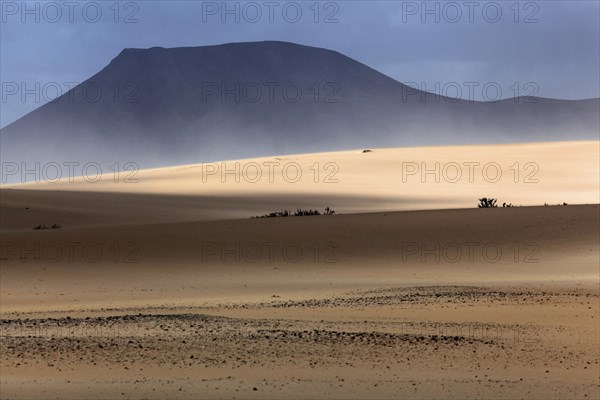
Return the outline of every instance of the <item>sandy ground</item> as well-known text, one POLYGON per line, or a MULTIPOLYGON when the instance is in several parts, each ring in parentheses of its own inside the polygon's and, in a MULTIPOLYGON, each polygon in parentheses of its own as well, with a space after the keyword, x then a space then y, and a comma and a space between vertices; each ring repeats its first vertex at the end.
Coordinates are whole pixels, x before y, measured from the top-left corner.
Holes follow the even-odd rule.
MULTIPOLYGON (((598 203, 598 142, 565 144, 574 151, 561 151, 557 144, 497 146, 494 158, 500 161, 547 157, 536 184, 458 184, 456 192, 446 193, 451 184, 409 183, 412 199, 426 199, 416 203, 393 202, 405 195, 402 184, 392 187, 397 159, 422 150, 395 149, 313 156, 320 161, 334 157, 340 164, 340 182, 332 186, 225 183, 194 181, 196 166, 139 172, 140 181, 125 190, 121 183, 67 183, 34 185, 34 190, 14 187, 0 190, 1 221, 0 288, 0 398, 17 398, 262 398, 357 398, 485 398, 600 399, 600 208, 599 204, 482 209, 472 208, 482 190, 513 202, 598 203), (250 220, 252 214, 309 205, 344 210, 341 215, 250 220), (439 202, 447 197, 453 201, 440 204, 448 210, 386 211, 439 202), (59 223, 62 229, 33 230, 33 225, 59 223), (343 160, 356 168, 341 179, 343 160), (367 179, 369 169, 382 171, 382 178, 367 179)), ((494 152, 490 145, 473 153, 483 160, 494 152)), ((307 155, 295 158, 309 167, 314 160, 307 155)))
MULTIPOLYGON (((331 207, 339 213, 460 208, 473 208, 481 197, 498 198, 500 206, 503 202, 517 205, 594 204, 600 204, 600 141, 471 146, 422 147, 385 149, 374 149, 370 152, 353 151, 273 157, 137 171, 133 163, 127 170, 116 173, 106 168, 89 166, 85 178, 68 178, 82 172, 86 164, 83 160, 78 167, 44 165, 39 167, 39 172, 25 175, 28 180, 37 179, 41 182, 16 185, 3 185, 0 191, 0 206, 4 212, 0 224, 2 230, 28 230, 40 224, 59 224, 63 227, 163 223, 246 218, 284 209, 331 207), (56 175, 64 179, 51 183, 56 175)), ((11 178, 23 175, 25 169, 17 168, 11 178)))
POLYGON ((545 288, 487 288, 468 286, 426 286, 359 292, 338 298, 316 299, 306 302, 275 302, 189 310, 185 313, 140 309, 123 316, 112 316, 108 312, 92 317, 57 317, 2 321, 2 397, 7 398, 274 398, 507 398, 571 399, 580 398, 598 398, 598 291, 577 288, 567 291, 545 288))

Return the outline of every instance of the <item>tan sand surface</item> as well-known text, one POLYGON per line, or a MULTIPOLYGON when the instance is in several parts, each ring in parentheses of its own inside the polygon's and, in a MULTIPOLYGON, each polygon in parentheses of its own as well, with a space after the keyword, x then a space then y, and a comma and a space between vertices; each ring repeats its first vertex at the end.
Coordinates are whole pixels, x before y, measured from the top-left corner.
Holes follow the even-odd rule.
POLYGON ((0 191, 1 220, 0 289, 0 399, 62 398, 173 398, 302 399, 482 398, 591 399, 600 398, 600 208, 598 204, 475 209, 477 198, 486 195, 522 204, 598 203, 598 142, 559 144, 474 146, 475 160, 538 161, 540 183, 403 184, 398 159, 425 157, 425 149, 374 149, 372 153, 350 152, 290 157, 307 166, 333 158, 340 164, 338 184, 243 184, 194 181, 196 166, 138 172, 140 181, 127 189, 120 183, 74 183, 27 185, 27 189, 5 188, 0 191), (342 215, 252 219, 248 216, 284 208, 328 206, 343 211, 342 215), (32 230, 34 225, 60 223, 61 229, 32 230), (445 210, 399 211, 412 208, 450 208, 445 210))
POLYGON ((68 179, 71 173, 66 166, 59 171, 63 179, 55 183, 42 179, 55 170, 40 168, 39 183, 4 185, 0 193, 0 207, 6 211, 0 220, 1 230, 29 229, 40 224, 59 224, 65 227, 197 221, 245 218, 285 209, 331 207, 339 213, 460 208, 472 208, 480 197, 497 197, 500 205, 504 202, 517 205, 570 204, 600 204, 600 141, 564 142, 496 145, 427 147, 376 149, 364 154, 361 150, 240 160, 137 171, 132 168, 117 174, 106 169, 97 177, 92 167, 85 178, 68 179))

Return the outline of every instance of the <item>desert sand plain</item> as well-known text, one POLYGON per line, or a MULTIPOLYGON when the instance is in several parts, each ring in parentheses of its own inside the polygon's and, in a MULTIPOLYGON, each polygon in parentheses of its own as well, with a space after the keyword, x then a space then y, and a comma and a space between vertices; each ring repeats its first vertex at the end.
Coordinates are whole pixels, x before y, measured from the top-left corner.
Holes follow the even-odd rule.
POLYGON ((80 179, 3 186, 0 190, 1 229, 0 302, 1 329, 0 397, 8 399, 55 398, 235 398, 239 399, 488 398, 591 399, 600 397, 600 300, 599 296, 600 234, 600 154, 598 141, 502 145, 375 149, 264 158, 137 171, 134 175, 106 173, 95 183, 80 179), (301 207, 323 210, 327 205, 337 212, 333 215, 275 218, 250 218, 270 212, 301 207), (486 195, 519 207, 477 209, 477 199, 486 195), (54 224, 61 228, 33 230, 34 226, 54 224))

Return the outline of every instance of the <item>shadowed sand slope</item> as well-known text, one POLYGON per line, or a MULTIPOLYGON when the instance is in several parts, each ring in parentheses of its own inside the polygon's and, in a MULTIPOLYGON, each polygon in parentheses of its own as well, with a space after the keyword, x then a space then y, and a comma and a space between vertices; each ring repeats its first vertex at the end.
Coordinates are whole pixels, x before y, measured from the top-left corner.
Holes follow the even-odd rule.
POLYGON ((196 305, 220 299, 224 301, 256 299, 267 300, 271 295, 282 292, 303 298, 318 293, 381 286, 427 283, 536 282, 598 282, 599 206, 569 206, 423 211, 267 219, 253 219, 95 228, 80 228, 2 233, 2 311, 92 308, 143 305, 185 304, 196 305))
POLYGON ((339 213, 475 207, 479 197, 492 197, 514 205, 571 204, 594 204, 600 202, 600 145, 592 141, 502 145, 374 149, 370 152, 352 151, 254 159, 146 170, 121 172, 118 176, 107 170, 96 183, 94 177, 66 180, 67 170, 63 171, 63 180, 56 183, 43 182, 4 186, 0 193, 0 205, 3 211, 0 226, 3 230, 28 230, 40 224, 58 224, 64 227, 117 225, 245 218, 283 209, 332 207, 339 213))
POLYGON ((0 269, 1 316, 0 358, 2 398, 239 398, 383 398, 539 398, 598 398, 598 321, 599 209, 598 205, 398 212, 270 219, 252 219, 65 229, 3 233, 0 269))

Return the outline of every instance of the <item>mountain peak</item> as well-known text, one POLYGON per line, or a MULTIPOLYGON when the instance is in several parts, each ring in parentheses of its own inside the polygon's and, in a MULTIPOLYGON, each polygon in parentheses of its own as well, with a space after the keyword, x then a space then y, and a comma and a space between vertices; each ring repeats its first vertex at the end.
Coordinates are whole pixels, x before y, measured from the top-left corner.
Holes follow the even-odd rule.
POLYGON ((83 149, 89 150, 91 161, 101 154, 112 160, 120 148, 141 165, 146 161, 160 159, 165 152, 173 155, 181 163, 209 159, 245 158, 257 155, 430 144, 495 143, 514 141, 567 140, 596 138, 599 126, 598 99, 586 101, 500 101, 493 103, 458 101, 413 89, 361 63, 335 51, 282 41, 262 41, 191 47, 126 48, 106 67, 70 92, 30 113, 2 130, 2 154, 18 155, 17 143, 36 143, 37 147, 28 146, 22 151, 43 160, 61 160, 61 154, 82 154, 83 149), (83 89, 91 83, 95 84, 92 92, 83 89))

